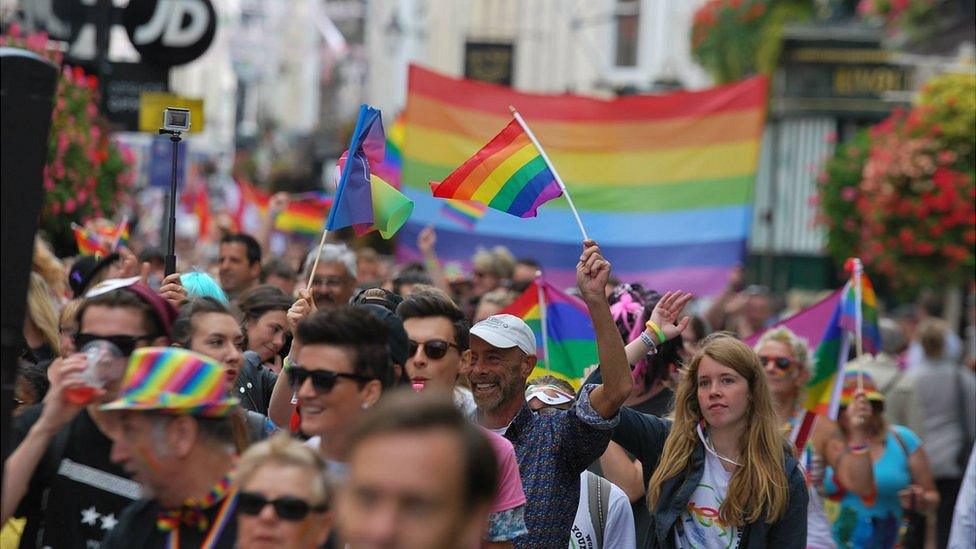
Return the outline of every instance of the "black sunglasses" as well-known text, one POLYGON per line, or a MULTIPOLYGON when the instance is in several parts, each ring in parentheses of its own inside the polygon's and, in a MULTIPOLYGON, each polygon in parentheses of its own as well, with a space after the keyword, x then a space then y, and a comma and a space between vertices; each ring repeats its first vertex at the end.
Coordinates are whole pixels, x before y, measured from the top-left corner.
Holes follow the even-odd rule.
POLYGON ((138 336, 124 335, 97 335, 85 333, 78 333, 74 335, 75 348, 80 350, 93 341, 102 340, 108 341, 117 347, 123 356, 127 357, 131 355, 141 341, 152 341, 157 336, 149 335, 138 336))
POLYGON ((762 365, 766 365, 768 362, 773 361, 776 367, 782 370, 786 370, 793 364, 793 360, 783 357, 759 356, 760 361, 762 365))
POLYGON ((263 494, 252 492, 240 491, 237 496, 237 510, 241 513, 247 515, 259 515, 268 504, 272 505, 276 514, 280 519, 290 521, 301 521, 311 512, 321 512, 327 510, 327 504, 311 505, 305 501, 298 498, 285 496, 269 501, 263 494))
POLYGON ((341 373, 328 370, 310 370, 298 365, 294 365, 287 370, 289 382, 294 391, 302 386, 307 379, 311 379, 313 387, 317 390, 323 392, 327 392, 332 390, 340 377, 362 382, 368 382, 375 378, 354 374, 341 373))
POLYGON ((458 345, 442 340, 435 339, 420 343, 409 339, 408 352, 408 357, 412 357, 416 355, 418 348, 423 347, 425 355, 429 358, 435 360, 442 358, 445 356, 449 348, 453 347, 459 349, 458 345))

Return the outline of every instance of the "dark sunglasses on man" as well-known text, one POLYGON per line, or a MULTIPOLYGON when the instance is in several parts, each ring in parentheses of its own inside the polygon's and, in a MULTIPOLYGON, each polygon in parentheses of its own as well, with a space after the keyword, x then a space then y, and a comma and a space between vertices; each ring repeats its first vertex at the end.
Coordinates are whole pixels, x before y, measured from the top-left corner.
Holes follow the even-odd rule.
POLYGON ((150 335, 137 336, 125 335, 97 335, 85 333, 77 333, 74 336, 75 349, 82 349, 92 341, 103 340, 107 341, 115 345, 124 357, 130 356, 141 341, 150 342, 158 336, 150 335))
POLYGON ((771 360, 777 368, 781 370, 787 370, 793 364, 793 360, 785 357, 759 356, 760 361, 763 366, 767 365, 771 360))
POLYGON ((237 496, 237 509, 239 513, 255 516, 260 514, 267 505, 272 505, 278 518, 288 521, 301 521, 311 512, 322 512, 327 510, 327 504, 310 505, 307 501, 295 497, 285 496, 273 500, 269 500, 262 494, 256 492, 240 491, 237 496))
POLYGON ((310 370, 298 365, 294 365, 287 369, 288 375, 288 380, 293 390, 296 390, 304 384, 306 380, 311 379, 312 384, 315 389, 321 392, 327 392, 332 390, 340 378, 344 378, 362 382, 368 382, 375 378, 354 374, 341 373, 328 370, 310 370))
POLYGON ((445 356, 449 348, 453 347, 460 350, 457 344, 438 339, 434 339, 421 343, 413 340, 409 340, 408 351, 408 357, 414 357, 419 347, 423 347, 426 357, 433 360, 441 359, 445 356))

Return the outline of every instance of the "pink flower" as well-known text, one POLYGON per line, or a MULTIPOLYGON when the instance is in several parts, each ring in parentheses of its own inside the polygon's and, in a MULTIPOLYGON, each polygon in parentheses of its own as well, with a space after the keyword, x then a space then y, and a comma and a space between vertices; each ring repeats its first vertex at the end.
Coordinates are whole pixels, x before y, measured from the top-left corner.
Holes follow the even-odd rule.
POLYGON ((849 186, 845 186, 841 191, 841 198, 844 200, 849 202, 854 200, 857 196, 857 190, 853 187, 849 186))
POLYGON ((76 210, 77 204, 73 198, 68 198, 64 204, 64 211, 67 213, 72 213, 76 210))
POLYGON ((60 214, 61 210, 61 204, 55 201, 51 203, 50 207, 51 209, 51 214, 56 215, 60 214))

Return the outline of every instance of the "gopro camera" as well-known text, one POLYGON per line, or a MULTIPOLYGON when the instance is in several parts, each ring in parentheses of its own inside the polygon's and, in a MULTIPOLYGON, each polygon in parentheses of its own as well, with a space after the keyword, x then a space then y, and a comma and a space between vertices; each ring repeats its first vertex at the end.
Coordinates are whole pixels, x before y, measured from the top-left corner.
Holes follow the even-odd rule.
POLYGON ((163 129, 169 132, 183 132, 188 131, 191 125, 190 109, 171 107, 167 107, 164 112, 163 129))

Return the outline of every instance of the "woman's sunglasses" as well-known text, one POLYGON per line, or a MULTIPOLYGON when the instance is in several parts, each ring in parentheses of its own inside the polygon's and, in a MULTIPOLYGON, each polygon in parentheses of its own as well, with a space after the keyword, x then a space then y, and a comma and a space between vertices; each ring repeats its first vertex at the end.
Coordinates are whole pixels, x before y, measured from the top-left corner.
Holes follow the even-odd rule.
POLYGON ((426 356, 430 359, 435 360, 443 358, 446 354, 449 348, 453 347, 459 349, 458 345, 443 340, 434 339, 421 343, 409 339, 408 354, 409 358, 415 356, 418 348, 422 347, 426 356))
POLYGON ((793 360, 784 357, 759 356, 761 364, 764 365, 768 364, 771 360, 777 368, 781 370, 786 370, 793 364, 793 360))
POLYGON ((298 498, 285 496, 270 501, 261 493, 241 491, 237 496, 237 508, 240 513, 253 516, 261 513, 268 504, 272 505, 276 514, 280 519, 288 521, 301 521, 311 512, 321 512, 327 510, 327 504, 311 505, 305 501, 298 498))
POLYGON ((287 369, 289 382, 293 390, 296 390, 304 384, 306 380, 311 379, 312 385, 317 391, 324 392, 328 392, 332 390, 340 378, 345 378, 357 381, 364 382, 370 381, 375 378, 354 374, 341 373, 328 370, 311 370, 295 365, 287 369))

